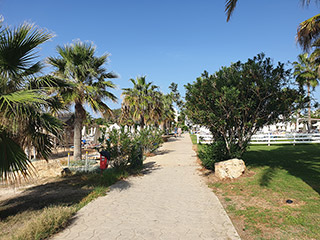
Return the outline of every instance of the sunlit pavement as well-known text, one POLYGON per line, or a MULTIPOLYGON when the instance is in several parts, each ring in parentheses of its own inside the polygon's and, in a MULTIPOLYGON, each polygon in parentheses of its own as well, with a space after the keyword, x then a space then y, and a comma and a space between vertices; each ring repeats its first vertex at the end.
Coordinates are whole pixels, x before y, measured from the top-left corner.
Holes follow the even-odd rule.
POLYGON ((67 229, 56 235, 54 239, 130 239, 175 239, 191 240, 198 239, 240 239, 240 238, 226 213, 216 196, 205 184, 197 169, 196 155, 192 148, 191 138, 187 134, 179 138, 170 138, 168 142, 163 145, 156 156, 147 158, 145 162, 146 166, 143 176, 131 177, 125 181, 121 181, 112 186, 110 192, 105 196, 97 199, 80 210, 75 217, 73 222, 67 229))

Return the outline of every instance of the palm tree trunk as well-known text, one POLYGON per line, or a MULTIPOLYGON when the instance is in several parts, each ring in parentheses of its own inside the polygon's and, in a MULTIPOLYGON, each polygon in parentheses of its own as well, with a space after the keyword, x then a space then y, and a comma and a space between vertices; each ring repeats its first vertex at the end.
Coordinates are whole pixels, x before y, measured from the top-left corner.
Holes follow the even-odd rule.
POLYGON ((143 113, 140 118, 140 129, 144 129, 144 124, 145 126, 144 119, 143 113))
POLYGON ((308 84, 307 87, 309 102, 308 105, 308 132, 310 132, 312 127, 311 124, 311 106, 310 91, 310 84, 308 84))
POLYGON ((80 103, 76 103, 75 106, 75 110, 74 129, 74 160, 76 161, 81 160, 82 156, 81 155, 81 140, 82 136, 81 135, 82 127, 82 123, 85 115, 85 111, 80 103))

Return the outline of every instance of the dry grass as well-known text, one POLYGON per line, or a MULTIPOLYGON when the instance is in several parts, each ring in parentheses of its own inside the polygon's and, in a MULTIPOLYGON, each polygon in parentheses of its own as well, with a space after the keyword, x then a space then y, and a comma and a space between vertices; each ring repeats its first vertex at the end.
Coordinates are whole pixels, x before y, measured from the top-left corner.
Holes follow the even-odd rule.
POLYGON ((58 231, 67 225, 73 214, 94 199, 100 196, 105 196, 109 186, 129 175, 124 172, 117 172, 111 169, 107 169, 102 175, 94 173, 78 174, 66 177, 57 177, 43 180, 39 180, 40 184, 27 187, 23 190, 14 194, 9 194, 6 198, 2 196, 0 200, 0 240, 19 239, 45 239, 58 231))
POLYGON ((29 216, 31 220, 29 221, 13 235, 12 234, 12 239, 17 240, 37 240, 44 239, 66 226, 71 216, 75 213, 76 209, 73 207, 54 206, 52 207, 47 207, 40 211, 31 212, 29 216))

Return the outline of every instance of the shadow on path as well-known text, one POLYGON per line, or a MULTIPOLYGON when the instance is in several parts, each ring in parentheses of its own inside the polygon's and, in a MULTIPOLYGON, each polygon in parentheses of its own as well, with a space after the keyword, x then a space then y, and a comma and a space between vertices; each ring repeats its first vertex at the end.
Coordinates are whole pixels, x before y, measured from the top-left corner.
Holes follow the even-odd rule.
POLYGON ((156 162, 152 161, 152 162, 145 163, 141 172, 144 175, 151 174, 153 171, 161 169, 160 164, 159 166, 156 162))
POLYGON ((127 189, 130 188, 131 185, 130 182, 129 182, 125 180, 121 180, 117 182, 111 186, 110 187, 110 191, 113 190, 117 190, 122 191, 127 189))
POLYGON ((158 150, 155 152, 156 156, 159 155, 164 155, 168 154, 172 152, 174 152, 174 150, 170 150, 166 149, 164 150, 158 150))

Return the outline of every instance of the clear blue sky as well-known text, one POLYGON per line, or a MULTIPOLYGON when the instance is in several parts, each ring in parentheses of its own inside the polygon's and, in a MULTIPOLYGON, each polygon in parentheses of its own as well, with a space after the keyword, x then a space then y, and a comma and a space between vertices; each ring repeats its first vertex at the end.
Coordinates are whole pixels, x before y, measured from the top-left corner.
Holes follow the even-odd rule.
MULTIPOLYGON (((283 62, 294 61, 301 50, 295 43, 296 30, 299 23, 319 13, 319 7, 312 5, 308 8, 302 8, 299 0, 240 0, 231 20, 228 24, 224 12, 225 0, 164 0, 160 1, 150 0, 93 0, 89 1, 59 0, 34 0, 30 1, 20 0, 0 0, 0 8, 6 24, 16 26, 25 21, 34 23, 38 26, 48 29, 56 35, 50 42, 43 44, 38 54, 42 60, 49 56, 56 56, 56 46, 70 43, 74 40, 91 41, 97 46, 97 55, 110 53, 108 70, 118 73, 120 78, 114 80, 118 87, 114 93, 120 98, 117 104, 107 102, 111 108, 119 107, 121 102, 120 96, 122 87, 132 87, 128 80, 137 76, 147 75, 147 80, 159 86, 163 92, 167 92, 169 84, 173 82, 178 83, 181 94, 185 92, 183 85, 193 81, 205 70, 212 74, 221 67, 240 60, 245 61, 258 53, 263 52, 274 60, 283 62)), ((320 92, 317 88, 315 98, 320 99, 320 92)))

